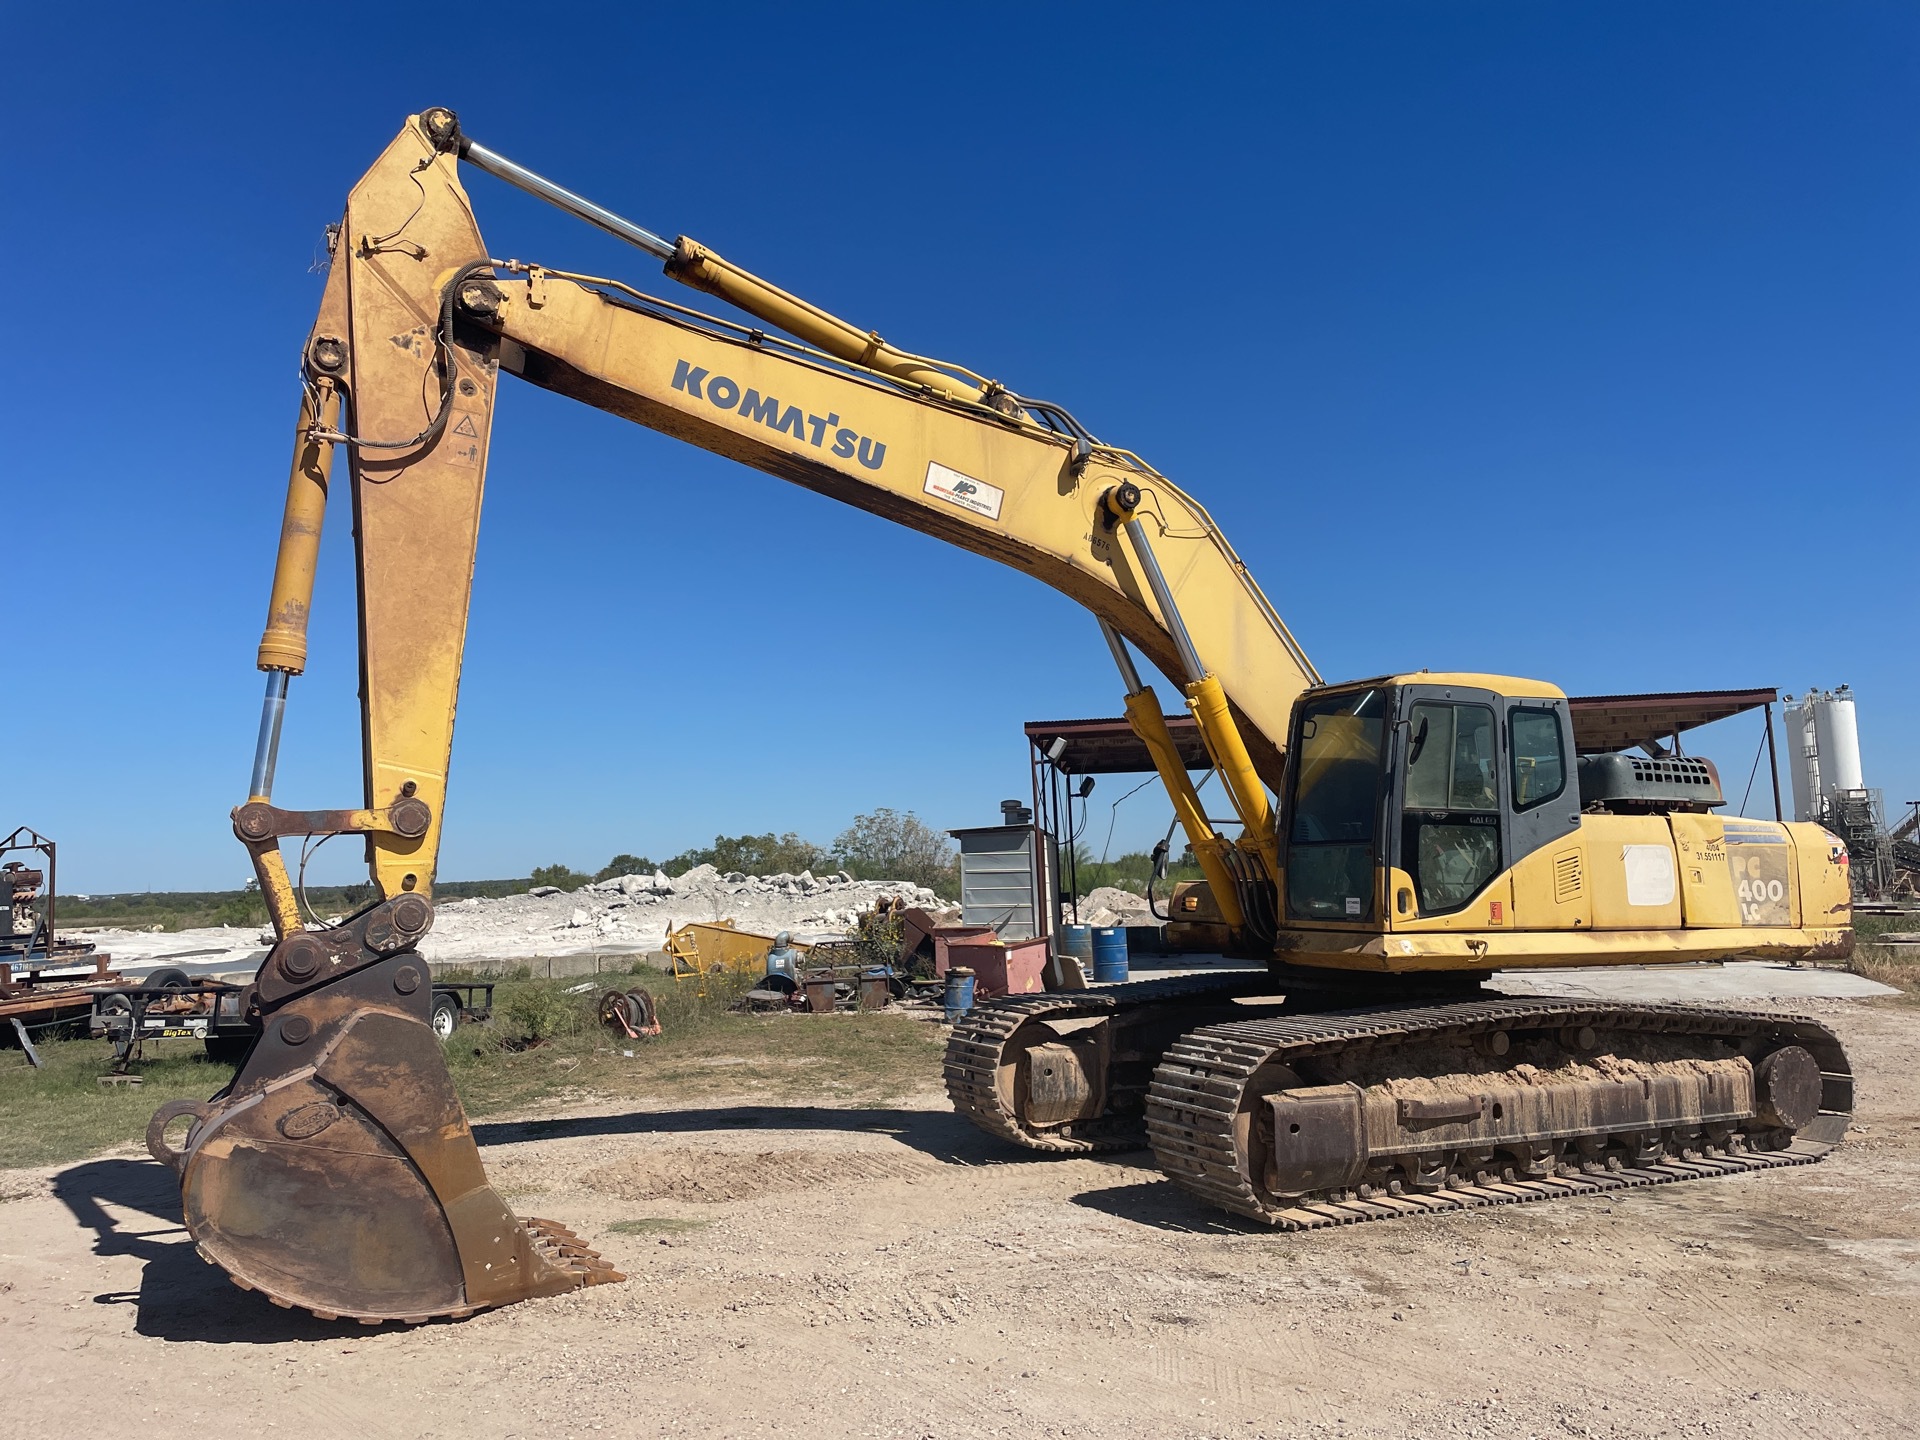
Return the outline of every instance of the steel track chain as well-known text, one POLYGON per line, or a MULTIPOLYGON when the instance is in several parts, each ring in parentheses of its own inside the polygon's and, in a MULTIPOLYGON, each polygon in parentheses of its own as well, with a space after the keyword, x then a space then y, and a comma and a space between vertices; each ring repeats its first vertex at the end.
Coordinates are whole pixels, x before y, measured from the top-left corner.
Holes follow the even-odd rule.
POLYGON ((978 1007, 956 1024, 946 1049, 943 1070, 948 1094, 957 1112, 991 1135, 1027 1149, 1058 1154, 1085 1154, 1142 1148, 1147 1140, 1137 1120, 1109 1134, 1073 1134, 1071 1128, 1042 1132, 1027 1127, 1002 1103, 996 1078, 1008 1042, 1021 1027, 1032 1022, 1118 1015, 1128 1009, 1165 1001, 1223 999, 1271 992, 1272 982, 1264 972, 1238 971, 1224 974, 1173 977, 1088 990, 1005 997, 978 1007))
POLYGON ((1177 1040, 1156 1069, 1147 1104, 1147 1127, 1158 1164, 1176 1183, 1211 1204, 1287 1231, 1591 1194, 1814 1163, 1837 1144, 1851 1109, 1851 1078, 1840 1043, 1823 1025, 1804 1017, 1674 1006, 1623 1006, 1521 999, 1243 1021, 1204 1027, 1177 1040), (1252 1080, 1262 1068, 1340 1051, 1450 1038, 1503 1028, 1563 1026, 1576 1023, 1604 1029, 1730 1037, 1766 1036, 1808 1047, 1822 1066, 1828 1093, 1847 1108, 1822 1110, 1819 1138, 1798 1137, 1784 1150, 1667 1158, 1645 1166, 1403 1194, 1358 1198, 1305 1195, 1276 1204, 1263 1199, 1250 1182, 1248 1157, 1240 1153, 1236 1123, 1252 1080))

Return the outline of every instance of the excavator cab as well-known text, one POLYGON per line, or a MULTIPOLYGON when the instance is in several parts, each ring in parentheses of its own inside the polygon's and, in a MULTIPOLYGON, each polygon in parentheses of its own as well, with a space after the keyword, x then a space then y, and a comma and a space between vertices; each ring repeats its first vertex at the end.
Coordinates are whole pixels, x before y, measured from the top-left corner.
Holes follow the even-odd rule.
POLYGON ((1286 924, 1390 930, 1402 924, 1444 916, 1501 925, 1509 906, 1497 883, 1523 857, 1570 834, 1581 822, 1567 699, 1551 685, 1499 676, 1422 674, 1365 681, 1309 693, 1294 714, 1287 802, 1282 819, 1286 841, 1284 891, 1286 924))
POLYGON ((1469 975, 1501 968, 1725 958, 1737 954, 1845 953, 1850 915, 1843 845, 1819 826, 1729 818, 1714 764, 1697 757, 1578 753, 1569 701, 1552 685, 1515 677, 1421 672, 1310 690, 1294 707, 1282 810, 1278 959, 1288 964, 1393 972, 1427 970, 1469 975))

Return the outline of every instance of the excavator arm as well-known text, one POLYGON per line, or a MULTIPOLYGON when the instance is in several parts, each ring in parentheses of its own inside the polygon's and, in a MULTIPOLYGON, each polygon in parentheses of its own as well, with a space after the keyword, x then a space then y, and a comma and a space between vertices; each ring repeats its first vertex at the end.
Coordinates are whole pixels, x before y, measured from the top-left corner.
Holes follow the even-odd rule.
POLYGON ((383 896, 431 891, 495 389, 502 370, 1027 572, 1091 610, 1105 628, 1127 683, 1129 713, 1149 746, 1231 924, 1240 924, 1239 894, 1270 881, 1277 866, 1266 787, 1278 788, 1286 723, 1296 694, 1320 678, 1203 507, 1134 454, 1099 443, 1068 415, 958 367, 905 353, 749 274, 685 237, 671 245, 466 140, 448 111, 415 116, 351 194, 305 363, 307 381, 267 630, 258 657, 270 678, 251 804, 238 820, 283 934, 300 926, 291 884, 275 858, 280 838, 314 831, 316 814, 275 811, 267 800, 286 676, 300 672, 332 454, 347 450, 358 540, 367 790, 360 826, 370 837, 375 882, 383 896), (488 258, 457 168, 460 154, 665 258, 668 277, 723 298, 795 338, 715 318, 611 280, 488 258), (1244 830, 1227 843, 1207 823, 1121 637, 1182 685, 1244 830))
POLYGON ((1094 612, 1123 672, 1129 716, 1151 753, 1230 924, 1243 925, 1278 871, 1268 786, 1277 788, 1291 702, 1319 678, 1204 509, 1134 454, 1101 444, 1068 414, 956 366, 905 353, 732 265, 686 237, 671 244, 470 142, 447 110, 414 115, 350 194, 303 367, 305 380, 269 614, 257 661, 268 678, 250 796, 232 820, 253 858, 278 938, 255 981, 263 1033, 229 1090, 209 1106, 178 1102, 155 1115, 149 1148, 181 1174, 187 1223, 204 1254, 280 1302, 368 1320, 453 1315, 617 1276, 560 1225, 514 1219, 489 1185, 427 1020, 431 989, 414 946, 428 930, 493 409, 502 371, 991 558, 1038 578, 1094 612), (358 571, 365 792, 360 809, 296 811, 272 803, 273 770, 290 677, 303 671, 318 551, 336 455, 346 454, 358 571), (612 280, 489 258, 458 171, 462 157, 651 251, 675 280, 728 300, 763 326, 722 320, 612 280), (338 927, 308 928, 279 846, 287 837, 364 834, 378 900, 338 927), (1215 833, 1167 734, 1159 703, 1133 667, 1129 643, 1180 684, 1243 827, 1236 840, 1215 833), (191 1122, 182 1148, 169 1139, 179 1118, 191 1122))

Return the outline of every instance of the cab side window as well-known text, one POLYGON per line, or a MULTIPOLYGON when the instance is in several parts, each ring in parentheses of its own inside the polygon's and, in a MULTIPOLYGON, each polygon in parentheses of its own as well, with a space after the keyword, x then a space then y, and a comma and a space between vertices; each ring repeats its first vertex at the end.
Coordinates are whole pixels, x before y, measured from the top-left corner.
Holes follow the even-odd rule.
POLYGON ((1552 710, 1515 707, 1509 715, 1513 808, 1518 813, 1558 797, 1566 787, 1566 766, 1561 728, 1558 717, 1552 710))

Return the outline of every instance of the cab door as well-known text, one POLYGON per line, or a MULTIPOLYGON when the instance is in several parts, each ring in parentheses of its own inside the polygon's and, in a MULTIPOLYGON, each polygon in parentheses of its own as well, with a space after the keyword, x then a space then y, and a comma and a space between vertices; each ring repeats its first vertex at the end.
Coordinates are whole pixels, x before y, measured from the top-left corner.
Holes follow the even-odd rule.
POLYGON ((1518 928, 1555 930, 1586 928, 1593 924, 1588 879, 1589 860, 1581 832, 1581 810, 1569 709, 1565 699, 1522 697, 1502 700, 1506 754, 1506 829, 1512 890, 1511 923, 1518 928))
POLYGON ((1584 857, 1578 853, 1579 801, 1568 703, 1561 697, 1509 697, 1490 690, 1457 686, 1410 686, 1403 691, 1396 730, 1395 861, 1390 908, 1395 928, 1450 929, 1569 928, 1585 923, 1584 857))
POLYGON ((1495 692, 1467 687, 1414 685, 1404 689, 1396 733, 1395 833, 1396 852, 1390 908, 1396 927, 1477 929, 1504 926, 1507 903, 1501 886, 1507 851, 1504 792, 1503 701, 1495 692))

